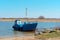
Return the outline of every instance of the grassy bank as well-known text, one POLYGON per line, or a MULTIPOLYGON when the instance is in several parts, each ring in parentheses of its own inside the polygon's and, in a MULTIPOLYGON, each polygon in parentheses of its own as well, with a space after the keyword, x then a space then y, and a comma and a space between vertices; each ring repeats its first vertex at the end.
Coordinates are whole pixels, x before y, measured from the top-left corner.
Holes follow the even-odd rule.
MULTIPOLYGON (((41 34, 36 36, 37 39, 45 39, 43 40, 51 38, 51 40, 53 40, 53 37, 55 39, 55 38, 60 38, 60 30, 57 30, 59 31, 55 31, 50 33, 47 33, 49 32, 41 34)), ((57 40, 59 39, 56 39, 57 40)))

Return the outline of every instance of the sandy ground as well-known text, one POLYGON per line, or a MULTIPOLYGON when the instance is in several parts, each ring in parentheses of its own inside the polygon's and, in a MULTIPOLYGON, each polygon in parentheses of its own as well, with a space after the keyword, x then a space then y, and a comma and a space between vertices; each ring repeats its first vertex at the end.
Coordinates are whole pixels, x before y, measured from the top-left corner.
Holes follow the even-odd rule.
POLYGON ((4 38, 0 38, 0 40, 60 40, 60 36, 59 38, 54 38, 42 39, 38 39, 33 36, 26 36, 22 37, 16 37, 4 38))
POLYGON ((8 38, 0 38, 0 40, 38 40, 32 36, 25 36, 23 37, 14 37, 10 38, 12 37, 8 38))

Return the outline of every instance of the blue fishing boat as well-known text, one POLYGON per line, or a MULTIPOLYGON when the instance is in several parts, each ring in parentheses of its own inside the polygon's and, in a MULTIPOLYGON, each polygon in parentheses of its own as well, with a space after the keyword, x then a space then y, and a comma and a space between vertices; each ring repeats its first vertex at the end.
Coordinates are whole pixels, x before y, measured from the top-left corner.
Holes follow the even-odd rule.
POLYGON ((36 27, 37 27, 37 23, 26 22, 22 22, 19 20, 15 20, 15 22, 13 26, 13 29, 19 31, 35 31, 36 27))
MULTIPOLYGON (((19 31, 35 31, 35 30, 37 26, 37 22, 28 22, 28 18, 26 21, 27 22, 22 22, 19 20, 15 20, 15 22, 13 26, 13 29, 19 31)), ((26 9, 26 19, 27 17, 27 7, 26 9)))

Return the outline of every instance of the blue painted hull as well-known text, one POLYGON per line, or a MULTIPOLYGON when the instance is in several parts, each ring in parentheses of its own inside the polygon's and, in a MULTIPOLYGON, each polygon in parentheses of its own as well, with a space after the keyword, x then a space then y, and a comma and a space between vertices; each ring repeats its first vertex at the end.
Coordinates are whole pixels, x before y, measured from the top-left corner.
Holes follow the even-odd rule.
POLYGON ((32 24, 28 23, 29 24, 23 24, 21 28, 19 25, 14 25, 13 28, 14 30, 21 31, 35 31, 36 27, 37 27, 37 23, 30 23, 32 24))

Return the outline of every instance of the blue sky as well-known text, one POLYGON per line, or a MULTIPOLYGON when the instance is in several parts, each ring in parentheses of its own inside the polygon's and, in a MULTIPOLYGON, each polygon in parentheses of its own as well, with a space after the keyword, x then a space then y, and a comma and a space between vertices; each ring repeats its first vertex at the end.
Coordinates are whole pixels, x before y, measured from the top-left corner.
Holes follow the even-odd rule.
POLYGON ((22 17, 22 18, 25 17, 26 10, 24 9, 27 8, 28 8, 28 12, 27 10, 28 16, 30 18, 36 18, 40 16, 43 16, 47 18, 60 18, 60 0, 0 0, 0 18, 4 18, 2 17, 7 18, 11 18, 9 17, 13 18, 17 17, 15 18, 22 17))

